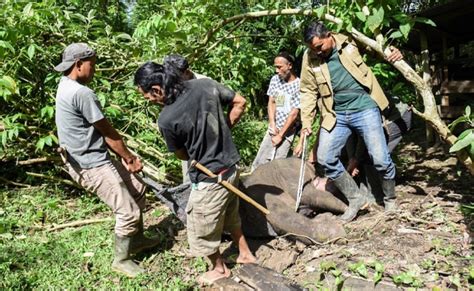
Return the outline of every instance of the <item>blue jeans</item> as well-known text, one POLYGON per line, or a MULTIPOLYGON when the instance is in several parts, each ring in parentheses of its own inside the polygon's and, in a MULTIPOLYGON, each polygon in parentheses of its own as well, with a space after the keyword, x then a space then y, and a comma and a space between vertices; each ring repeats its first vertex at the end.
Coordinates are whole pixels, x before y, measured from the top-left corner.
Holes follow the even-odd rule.
POLYGON ((377 171, 383 179, 388 180, 395 178, 395 166, 389 154, 387 145, 383 130, 381 116, 378 108, 373 108, 356 112, 336 112, 336 125, 330 132, 321 127, 319 138, 317 157, 318 162, 323 168, 327 177, 333 180, 341 176, 345 170, 343 165, 340 160, 341 152, 353 130, 363 139, 369 154, 377 171))

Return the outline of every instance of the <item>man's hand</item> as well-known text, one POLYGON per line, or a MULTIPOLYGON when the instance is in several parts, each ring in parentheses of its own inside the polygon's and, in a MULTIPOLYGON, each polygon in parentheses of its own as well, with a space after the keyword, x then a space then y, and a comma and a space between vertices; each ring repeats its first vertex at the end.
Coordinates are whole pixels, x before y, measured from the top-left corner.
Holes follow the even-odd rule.
POLYGON ((306 140, 311 133, 311 129, 305 128, 301 130, 299 141, 296 147, 294 148, 293 153, 295 156, 300 157, 304 149, 303 148, 303 142, 305 138, 306 140))
POLYGON ((301 131, 301 136, 306 135, 304 136, 308 136, 312 134, 312 132, 311 128, 303 128, 301 131))
POLYGON ((393 63, 395 62, 403 59, 403 55, 402 54, 396 47, 390 46, 391 53, 385 59, 389 62, 393 63))
POLYGON ((283 140, 283 137, 279 134, 275 135, 273 135, 271 139, 272 143, 273 146, 276 147, 280 145, 283 140))
POLYGON ((302 142, 302 140, 301 137, 298 143, 295 147, 293 151, 294 156, 299 157, 300 157, 303 149, 302 142))
POLYGON ((273 124, 274 125, 270 125, 269 128, 269 133, 271 136, 275 136, 276 135, 279 133, 279 129, 273 124))
POLYGON ((129 172, 134 173, 140 172, 143 168, 143 166, 140 159, 136 156, 132 156, 129 158, 125 158, 127 159, 122 158, 122 163, 129 172))

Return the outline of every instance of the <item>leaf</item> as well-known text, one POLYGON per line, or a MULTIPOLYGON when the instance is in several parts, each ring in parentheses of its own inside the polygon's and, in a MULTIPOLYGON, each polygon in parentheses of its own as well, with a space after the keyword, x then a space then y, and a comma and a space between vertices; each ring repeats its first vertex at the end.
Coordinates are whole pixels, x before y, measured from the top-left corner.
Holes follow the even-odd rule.
POLYGON ((36 144, 35 146, 37 151, 39 151, 43 150, 45 142, 43 138, 40 138, 36 144))
POLYGON ((336 269, 336 264, 334 262, 330 261, 324 261, 320 263, 320 269, 323 271, 328 271, 334 269, 336 269))
POLYGON ((472 129, 468 129, 462 133, 458 139, 449 150, 450 153, 458 151, 468 146, 472 143, 474 143, 474 132, 472 129), (468 131, 467 135, 463 136, 462 135, 467 131, 468 131))
POLYGON ((166 26, 166 29, 167 31, 172 33, 176 31, 177 27, 176 23, 172 21, 169 21, 166 26))
POLYGON ((132 40, 132 38, 129 34, 125 33, 121 33, 117 35, 116 38, 130 41, 132 40))
POLYGON ((2 131, 1 133, 2 145, 4 147, 6 147, 7 139, 7 133, 6 131, 2 131))
POLYGON ((89 19, 89 23, 94 17, 96 12, 95 9, 91 9, 88 13, 87 16, 88 21, 89 19))
POLYGON ((337 269, 332 270, 331 273, 333 276, 337 277, 341 276, 342 272, 342 271, 336 268, 337 269))
POLYGON ((2 47, 8 49, 13 53, 15 53, 15 49, 13 47, 10 43, 10 42, 5 41, 1 40, 0 41, 0 47, 2 47))
POLYGON ((351 31, 352 31, 353 26, 351 21, 349 21, 346 25, 346 31, 350 32, 351 31))
POLYGON ((363 12, 359 11, 360 12, 356 12, 355 14, 357 18, 363 22, 365 22, 367 18, 365 14, 363 12))
POLYGON ((35 52, 35 48, 36 48, 35 44, 32 44, 28 47, 27 54, 30 60, 31 59, 34 57, 35 52))
POLYGON ((15 80, 9 76, 4 75, 0 80, 0 86, 2 86, 9 90, 12 94, 15 93, 16 93, 17 86, 15 80))
POLYGON ((374 282, 377 283, 381 280, 383 275, 381 275, 383 274, 379 272, 375 272, 373 279, 374 282))
POLYGON ((401 38, 403 36, 401 32, 397 30, 390 34, 389 38, 395 39, 397 38, 401 38))
POLYGON ((358 274, 365 278, 367 278, 368 274, 367 268, 366 268, 365 264, 360 264, 362 265, 358 266, 356 270, 358 274))
POLYGON ((465 115, 466 117, 470 117, 471 113, 471 109, 469 105, 465 108, 465 115))
POLYGON ((367 26, 370 31, 373 32, 380 26, 381 22, 377 17, 376 15, 370 15, 367 19, 367 26))
POLYGON ((50 136, 52 140, 55 144, 59 144, 58 137, 57 139, 56 135, 52 134, 50 136))
POLYGON ((317 18, 321 19, 324 14, 325 10, 326 7, 324 6, 320 6, 322 7, 317 8, 315 11, 317 18))
POLYGON ((47 136, 46 138, 45 136, 45 144, 49 146, 52 146, 52 140, 51 136, 47 136))
POLYGON ((335 278, 335 285, 339 287, 344 281, 344 279, 342 277, 338 276, 335 278))
POLYGON ((452 130, 459 124, 465 122, 466 122, 469 120, 465 117, 467 116, 461 116, 459 117, 450 124, 448 126, 449 129, 452 130))
POLYGON ((378 272, 379 272, 383 273, 384 271, 384 267, 381 263, 377 262, 376 262, 374 266, 375 270, 378 272))
POLYGON ((34 16, 33 15, 32 5, 33 3, 31 2, 29 3, 25 6, 23 10, 23 14, 28 17, 34 16))
POLYGON ((436 27, 435 21, 434 23, 431 19, 430 19, 422 17, 418 17, 414 20, 417 22, 426 24, 431 26, 436 27))
POLYGON ((409 23, 404 23, 406 24, 401 24, 399 28, 400 28, 400 31, 404 38, 407 39, 408 37, 408 35, 411 29, 411 24, 409 23))

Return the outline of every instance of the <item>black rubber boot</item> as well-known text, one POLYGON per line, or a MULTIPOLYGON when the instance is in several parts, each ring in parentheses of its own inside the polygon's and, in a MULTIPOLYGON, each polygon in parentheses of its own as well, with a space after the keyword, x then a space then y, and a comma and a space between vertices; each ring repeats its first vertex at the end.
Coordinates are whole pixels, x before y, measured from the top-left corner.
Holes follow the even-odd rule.
POLYGON ((347 199, 349 203, 349 206, 345 212, 339 218, 345 222, 349 222, 353 220, 357 215, 358 211, 367 204, 367 196, 363 195, 355 182, 348 172, 344 171, 342 175, 334 180, 333 181, 336 186, 347 199))
POLYGON ((131 237, 124 237, 115 235, 115 256, 114 260, 112 264, 112 269, 117 272, 121 273, 131 278, 133 278, 146 271, 140 267, 132 260, 131 261, 130 255, 131 237))
POLYGON ((382 179, 382 188, 384 195, 384 201, 385 211, 395 211, 397 210, 395 189, 395 181, 394 179, 388 180, 382 179))
POLYGON ((144 229, 143 218, 144 217, 140 216, 140 220, 138 226, 138 230, 136 234, 131 237, 131 243, 130 252, 136 254, 144 250, 152 248, 158 245, 160 242, 159 238, 147 238, 144 234, 144 229))

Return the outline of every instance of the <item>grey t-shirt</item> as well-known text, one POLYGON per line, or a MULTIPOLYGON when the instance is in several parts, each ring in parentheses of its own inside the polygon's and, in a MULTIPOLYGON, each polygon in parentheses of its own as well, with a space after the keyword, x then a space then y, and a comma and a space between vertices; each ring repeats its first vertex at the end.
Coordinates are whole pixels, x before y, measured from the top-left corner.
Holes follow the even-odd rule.
POLYGON ((60 81, 56 96, 56 114, 55 118, 58 131, 58 135, 60 146, 65 148, 67 152, 68 162, 74 166, 78 166, 82 168, 94 168, 106 163, 110 159, 105 141, 102 135, 92 124, 104 118, 99 101, 93 91, 89 88, 73 80, 63 76, 60 81))

